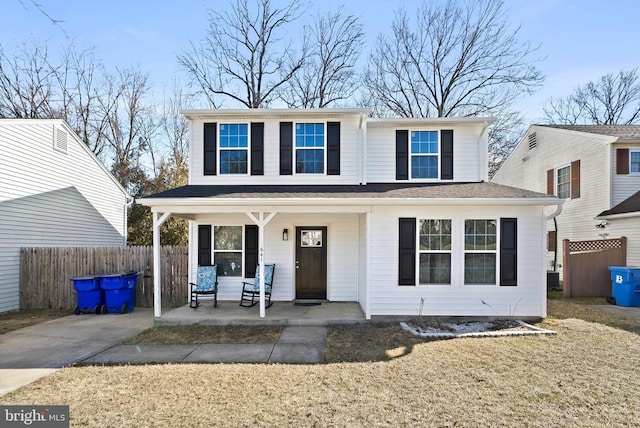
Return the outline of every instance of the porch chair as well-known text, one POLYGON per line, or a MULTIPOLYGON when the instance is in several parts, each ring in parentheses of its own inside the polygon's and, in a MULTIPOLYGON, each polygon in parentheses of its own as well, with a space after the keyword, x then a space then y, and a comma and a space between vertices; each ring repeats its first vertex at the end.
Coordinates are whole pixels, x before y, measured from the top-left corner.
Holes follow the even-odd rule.
MULTIPOLYGON (((260 267, 259 264, 256 268, 254 282, 247 282, 243 281, 243 287, 240 306, 247 307, 252 307, 259 303, 260 289, 260 285, 259 281, 260 275, 260 267)), ((264 277, 265 285, 264 289, 267 300, 266 309, 272 305, 271 299, 272 284, 275 268, 275 264, 266 264, 265 267, 264 277)))
POLYGON ((198 297, 200 295, 213 295, 214 299, 214 307, 217 307, 217 293, 218 289, 217 274, 217 267, 215 264, 210 266, 198 266, 197 271, 197 283, 190 283, 191 291, 190 307, 195 309, 199 306, 198 297))

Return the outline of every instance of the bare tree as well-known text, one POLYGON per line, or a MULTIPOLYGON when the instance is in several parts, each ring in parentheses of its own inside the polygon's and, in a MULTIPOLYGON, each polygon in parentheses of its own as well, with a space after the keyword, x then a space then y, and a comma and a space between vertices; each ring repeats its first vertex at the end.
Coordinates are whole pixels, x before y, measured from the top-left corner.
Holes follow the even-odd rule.
POLYGON ((640 122, 640 75, 637 68, 627 71, 622 70, 616 74, 610 73, 577 88, 565 98, 551 98, 544 108, 545 119, 546 123, 567 124, 623 125, 636 124, 640 122))
POLYGON ((302 66, 305 53, 295 54, 291 41, 287 43, 282 39, 293 40, 290 34, 286 34, 287 25, 293 22, 300 16, 298 0, 293 0, 287 5, 281 8, 274 6, 270 0, 255 0, 255 4, 250 7, 247 0, 237 0, 229 12, 215 10, 210 12, 208 35, 200 46, 192 44, 190 50, 178 55, 178 61, 192 78, 194 83, 214 108, 220 106, 220 97, 233 100, 249 108, 266 107, 274 99, 279 88, 293 76, 302 66))
POLYGON ((489 151, 488 156, 489 178, 493 177, 502 164, 513 150, 526 130, 526 126, 520 111, 502 111, 496 117, 496 122, 488 129, 489 151))
POLYGON ((364 82, 372 97, 378 99, 391 114, 402 117, 455 116, 468 116, 500 111, 506 108, 517 98, 538 88, 543 80, 531 57, 537 48, 517 40, 519 27, 512 29, 506 19, 502 0, 466 0, 462 2, 448 0, 444 2, 424 2, 415 15, 415 24, 411 21, 405 11, 398 12, 392 24, 392 34, 379 36, 364 76, 364 82))
POLYGON ((55 79, 56 69, 51 67, 47 47, 43 46, 23 44, 20 54, 9 57, 0 45, 0 117, 9 118, 44 118, 59 117, 62 113, 55 108, 56 83, 55 79))
POLYGON ((148 75, 135 68, 131 69, 118 70, 117 75, 110 77, 107 81, 109 88, 106 96, 100 99, 103 120, 106 123, 103 136, 105 140, 106 148, 113 157, 112 162, 112 172, 122 185, 133 195, 138 195, 143 187, 146 174, 140 163, 141 156, 153 149, 152 145, 157 129, 157 125, 151 107, 145 103, 145 96, 148 90, 148 75))
POLYGON ((308 53, 303 66, 299 72, 292 76, 281 93, 281 97, 290 108, 325 108, 347 99, 352 96, 358 87, 359 82, 355 66, 364 45, 365 37, 363 30, 363 25, 355 15, 346 15, 342 7, 335 11, 316 16, 313 24, 305 28, 305 43, 308 53))

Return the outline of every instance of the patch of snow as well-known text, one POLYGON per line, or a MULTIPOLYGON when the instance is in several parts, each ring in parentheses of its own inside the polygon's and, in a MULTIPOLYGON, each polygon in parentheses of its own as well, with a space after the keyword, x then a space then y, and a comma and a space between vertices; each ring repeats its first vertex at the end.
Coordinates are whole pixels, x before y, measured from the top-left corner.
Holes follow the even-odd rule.
POLYGON ((453 322, 429 323, 422 323, 414 324, 406 322, 399 323, 403 329, 409 331, 413 334, 425 338, 436 338, 483 337, 518 336, 527 335, 553 335, 557 334, 555 331, 542 329, 531 325, 519 320, 497 320, 493 321, 473 321, 457 323, 453 322))

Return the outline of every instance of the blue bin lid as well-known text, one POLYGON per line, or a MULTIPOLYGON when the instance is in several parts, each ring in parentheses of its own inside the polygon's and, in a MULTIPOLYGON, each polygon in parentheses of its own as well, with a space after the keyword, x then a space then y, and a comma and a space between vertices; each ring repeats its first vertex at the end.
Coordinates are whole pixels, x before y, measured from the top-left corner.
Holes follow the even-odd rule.
POLYGON ((87 276, 89 277, 80 277, 70 278, 71 281, 91 280, 93 280, 97 277, 91 276, 87 276))

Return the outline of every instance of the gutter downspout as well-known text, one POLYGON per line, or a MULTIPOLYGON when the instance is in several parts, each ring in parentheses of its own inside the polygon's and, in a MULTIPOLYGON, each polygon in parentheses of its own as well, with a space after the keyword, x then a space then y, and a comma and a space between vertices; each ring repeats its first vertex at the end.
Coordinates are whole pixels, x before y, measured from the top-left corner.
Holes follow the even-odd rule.
POLYGON ((554 245, 554 252, 553 271, 555 272, 557 268, 557 264, 558 242, 558 236, 557 232, 558 230, 556 217, 560 215, 562 211, 564 202, 563 200, 560 200, 558 204, 555 212, 547 216, 547 221, 553 219, 554 223, 555 233, 556 231, 556 237, 554 245))

